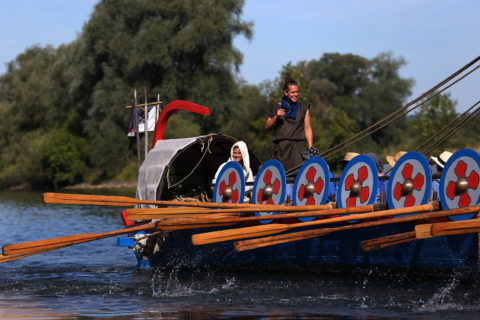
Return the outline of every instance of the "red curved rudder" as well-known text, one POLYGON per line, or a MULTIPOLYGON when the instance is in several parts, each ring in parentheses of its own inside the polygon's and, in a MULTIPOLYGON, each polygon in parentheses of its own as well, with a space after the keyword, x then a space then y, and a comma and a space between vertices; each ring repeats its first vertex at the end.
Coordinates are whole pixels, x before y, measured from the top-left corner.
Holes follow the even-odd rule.
POLYGON ((160 114, 155 126, 155 129, 152 144, 152 149, 158 140, 163 140, 164 133, 167 122, 170 117, 175 111, 179 110, 183 110, 195 113, 206 115, 210 114, 209 108, 201 106, 191 102, 187 101, 180 100, 176 100, 171 102, 164 108, 160 114))

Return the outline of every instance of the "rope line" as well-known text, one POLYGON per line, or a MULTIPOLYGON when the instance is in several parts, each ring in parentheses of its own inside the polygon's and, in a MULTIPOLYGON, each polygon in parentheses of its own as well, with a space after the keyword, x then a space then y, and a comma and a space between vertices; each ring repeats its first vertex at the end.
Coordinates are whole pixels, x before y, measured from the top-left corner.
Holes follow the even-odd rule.
POLYGON ((193 173, 198 167, 204 158, 207 152, 211 152, 209 149, 210 145, 213 140, 213 136, 210 136, 203 154, 200 159, 192 170, 183 178, 178 182, 172 185, 170 181, 170 165, 167 171, 167 175, 166 175, 168 186, 169 189, 173 187, 175 187, 182 183, 192 175, 193 173))
POLYGON ((327 158, 344 149, 365 138, 368 136, 389 125, 395 121, 401 118, 410 112, 425 104, 427 102, 431 100, 460 81, 473 72, 479 68, 480 68, 480 65, 475 68, 452 83, 438 91, 434 91, 429 97, 419 103, 409 110, 405 110, 397 116, 391 120, 385 123, 379 127, 375 129, 363 137, 361 137, 338 150, 334 153, 324 156, 327 158))
MULTIPOLYGON (((452 136, 475 118, 480 114, 479 112, 480 108, 479 106, 477 109, 476 109, 470 114, 461 121, 454 127, 435 143, 426 150, 425 153, 429 153, 452 136)), ((475 105, 479 104, 480 102, 479 100, 475 105)))
POLYGON ((329 149, 321 154, 328 154, 339 148, 345 144, 349 142, 358 136, 366 133, 373 128, 386 121, 393 117, 404 110, 428 96, 460 74, 477 62, 480 58, 480 56, 477 57, 463 67, 442 81, 438 84, 415 99, 411 101, 394 112, 373 124, 359 133, 350 138, 347 139, 341 143, 329 149))
POLYGON ((456 123, 461 122, 463 118, 465 118, 472 109, 479 104, 480 101, 479 101, 473 105, 463 113, 461 115, 454 119, 446 125, 439 131, 427 140, 422 144, 416 148, 416 151, 420 152, 428 150, 429 146, 435 144, 435 139, 441 136, 443 136, 444 132, 451 127, 456 123))

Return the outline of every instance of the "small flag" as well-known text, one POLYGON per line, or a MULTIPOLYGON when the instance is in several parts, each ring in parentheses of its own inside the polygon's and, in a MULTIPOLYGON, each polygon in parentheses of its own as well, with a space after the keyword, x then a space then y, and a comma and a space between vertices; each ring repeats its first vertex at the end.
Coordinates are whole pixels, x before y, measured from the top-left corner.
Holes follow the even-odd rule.
MULTIPOLYGON (((149 107, 148 116, 148 131, 153 131, 155 130, 156 118, 156 106, 154 105, 149 107)), ((135 125, 134 108, 132 108, 131 116, 130 117, 128 129, 127 136, 131 137, 135 136, 135 130, 136 126, 135 125)), ((138 123, 139 132, 142 133, 145 131, 145 124, 144 109, 138 109, 138 113, 139 125, 138 123)))

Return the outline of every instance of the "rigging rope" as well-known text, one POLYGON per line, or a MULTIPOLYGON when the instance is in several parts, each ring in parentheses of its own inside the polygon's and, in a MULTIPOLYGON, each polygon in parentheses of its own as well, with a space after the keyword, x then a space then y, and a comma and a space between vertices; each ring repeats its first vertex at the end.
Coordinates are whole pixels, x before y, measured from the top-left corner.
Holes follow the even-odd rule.
MULTIPOLYGON (((425 153, 430 153, 437 147, 447 139, 454 135, 457 132, 479 115, 480 107, 478 107, 475 110, 461 121, 441 138, 426 150, 425 153)), ((474 105, 474 106, 478 105, 480 102, 480 100, 474 105)))
POLYGON ((438 137, 443 135, 445 131, 451 127, 456 123, 461 122, 464 117, 476 106, 478 105, 480 101, 473 105, 463 113, 461 115, 454 119, 446 125, 439 131, 431 137, 428 139, 422 144, 416 148, 416 151, 420 152, 428 150, 429 146, 436 144, 434 140, 438 137))
MULTIPOLYGON (((192 175, 193 173, 198 167, 202 161, 205 156, 207 152, 211 152, 209 149, 210 145, 213 140, 213 136, 210 136, 206 147, 204 152, 200 159, 195 166, 184 178, 172 185, 170 181, 170 165, 167 171, 167 175, 166 175, 168 187, 169 188, 175 187, 182 183, 192 175)), ((204 144, 204 142, 201 143, 204 144)))
MULTIPOLYGON (((343 146, 344 144, 349 142, 359 136, 366 133, 373 128, 386 121, 398 114, 412 105, 420 101, 424 98, 428 96, 460 74, 466 70, 474 64, 479 60, 480 60, 480 56, 479 56, 473 60, 457 71, 442 81, 438 84, 415 99, 400 108, 384 118, 373 124, 359 133, 350 138, 347 139, 341 143, 325 151, 323 154, 327 154, 330 155, 334 150, 339 148, 343 146)), ((471 73, 470 71, 467 75, 471 73)))
POLYGON ((438 91, 436 91, 431 95, 427 98, 416 105, 413 108, 405 110, 397 116, 389 121, 388 121, 379 127, 368 133, 368 134, 353 141, 333 153, 326 155, 325 158, 327 158, 344 149, 352 145, 370 135, 385 127, 404 116, 408 113, 412 111, 421 106, 435 97, 444 91, 448 89, 457 83, 476 70, 480 67, 480 65, 475 68, 464 75, 452 83, 438 91))

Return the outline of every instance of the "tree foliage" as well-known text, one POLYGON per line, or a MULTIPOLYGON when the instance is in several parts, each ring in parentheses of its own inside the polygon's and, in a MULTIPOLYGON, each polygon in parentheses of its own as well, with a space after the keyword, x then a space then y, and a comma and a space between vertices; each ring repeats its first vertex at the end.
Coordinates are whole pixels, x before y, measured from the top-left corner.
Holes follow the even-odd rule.
MULTIPOLYGON (((47 141, 43 143, 41 158, 42 171, 45 176, 44 181, 50 182, 55 189, 61 186, 77 183, 83 181, 83 177, 86 173, 85 160, 86 149, 87 145, 85 140, 74 136, 64 130, 55 130, 50 133, 47 141)), ((42 187, 50 187, 45 185, 42 187)))
MULTIPOLYGON (((132 176, 136 163, 135 141, 127 138, 126 131, 130 113, 124 106, 132 104, 133 89, 138 89, 138 103, 144 102, 143 87, 148 89, 147 97, 150 103, 159 92, 163 101, 188 100, 210 108, 211 114, 207 117, 180 111, 171 117, 165 132, 165 138, 177 138, 218 132, 230 135, 246 142, 250 150, 262 161, 269 159, 272 152, 272 134, 264 128, 268 108, 281 100, 283 81, 289 75, 299 83, 302 101, 309 102, 315 146, 322 151, 332 147, 371 125, 402 106, 409 95, 413 80, 400 77, 399 71, 406 61, 389 53, 382 53, 371 59, 348 53, 325 53, 317 59, 284 64, 276 79, 268 79, 260 85, 251 85, 236 77, 243 56, 232 44, 236 36, 252 37, 253 24, 241 19, 243 0, 201 0, 195 1, 173 0, 103 0, 98 3, 76 40, 57 48, 32 46, 9 63, 5 74, 0 76, 0 187, 24 184, 40 187, 57 187, 82 181, 93 182, 132 176)), ((368 152, 382 152, 404 146, 411 148, 433 133, 455 116, 455 104, 448 95, 441 95, 424 105, 414 120, 402 119, 337 155, 341 157, 345 151, 368 152)), ((444 146, 476 145, 480 121, 474 121, 460 139, 452 139, 444 146)), ((336 159, 326 159, 333 164, 336 159)))
MULTIPOLYGON (((449 92, 444 94, 440 94, 425 102, 420 106, 420 110, 416 113, 415 118, 410 122, 411 132, 415 132, 413 139, 414 143, 419 146, 437 134, 437 132, 444 128, 457 118, 457 114, 455 109, 456 101, 451 100, 449 92)), ((453 136, 438 147, 434 149, 433 153, 438 154, 442 152, 441 147, 455 147, 463 144, 458 136, 453 136)), ((424 147, 427 148, 438 139, 434 139, 424 147)), ((445 133, 449 131, 446 129, 445 133)))
MULTIPOLYGON (((163 100, 170 101, 175 99, 190 100, 210 107, 213 117, 186 116, 188 120, 197 122, 198 129, 177 132, 183 133, 220 131, 224 126, 234 122, 231 116, 235 109, 239 93, 234 74, 242 60, 242 55, 233 45, 233 39, 237 36, 252 37, 252 24, 241 19, 243 1, 233 0, 205 0, 197 1, 169 0, 149 1, 103 0, 96 5, 94 11, 76 40, 57 49, 50 47, 33 47, 18 56, 16 60, 10 63, 6 73, 0 80, 0 113, 10 120, 10 129, 3 125, 5 145, 0 148, 6 149, 19 143, 21 134, 38 130, 42 136, 53 130, 64 130, 74 136, 87 139, 89 146, 85 163, 95 175, 92 179, 111 179, 133 160, 134 153, 125 135, 129 114, 122 106, 131 104, 133 88, 148 88, 153 93, 161 92, 163 100)), ((185 120, 179 120, 179 126, 185 126, 185 120)), ((60 182, 72 179, 58 178, 60 182)), ((48 174, 49 179, 57 179, 48 174)))
MULTIPOLYGON (((314 60, 305 65, 305 71, 312 83, 311 96, 318 104, 320 108, 311 113, 321 116, 322 111, 330 107, 342 110, 356 122, 360 130, 367 128, 387 115, 401 107, 411 92, 412 80, 401 78, 397 72, 406 62, 401 58, 394 59, 390 53, 382 53, 370 60, 353 54, 330 53, 332 54, 325 54, 318 60, 314 60)), ((405 125, 405 119, 401 119, 392 125, 372 135, 373 141, 378 145, 401 140, 399 132, 405 125)))

